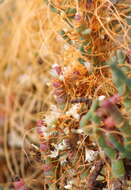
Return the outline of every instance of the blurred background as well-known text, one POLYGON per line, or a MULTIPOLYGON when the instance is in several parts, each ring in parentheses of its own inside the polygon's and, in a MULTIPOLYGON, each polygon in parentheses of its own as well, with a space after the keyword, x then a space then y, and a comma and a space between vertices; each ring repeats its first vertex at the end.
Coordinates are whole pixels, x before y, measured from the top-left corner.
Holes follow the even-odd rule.
POLYGON ((30 144, 37 142, 37 138, 35 134, 35 128, 34 130, 36 120, 41 117, 41 114, 48 111, 49 104, 52 100, 52 94, 50 93, 50 75, 49 71, 52 64, 61 62, 63 58, 62 53, 63 41, 57 43, 62 39, 59 39, 55 31, 57 27, 58 20, 56 15, 50 20, 51 16, 47 7, 43 2, 43 0, 7 0, 3 1, 1 0, 0 3, 0 189, 15 189, 12 185, 12 179, 16 176, 20 176, 33 185, 33 189, 37 186, 36 190, 41 188, 36 183, 36 181, 32 182, 36 175, 38 180, 41 175, 40 169, 32 166, 28 157, 30 153, 30 144), (52 22, 56 23, 56 27, 54 30, 52 22))

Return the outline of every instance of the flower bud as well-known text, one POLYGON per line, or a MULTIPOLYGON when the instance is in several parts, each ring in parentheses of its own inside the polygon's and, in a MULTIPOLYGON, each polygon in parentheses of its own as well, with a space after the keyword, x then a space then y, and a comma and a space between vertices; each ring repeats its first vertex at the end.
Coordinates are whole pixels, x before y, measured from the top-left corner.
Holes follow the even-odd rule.
POLYGON ((40 146, 40 150, 42 151, 46 151, 50 148, 49 147, 47 143, 41 143, 40 146))

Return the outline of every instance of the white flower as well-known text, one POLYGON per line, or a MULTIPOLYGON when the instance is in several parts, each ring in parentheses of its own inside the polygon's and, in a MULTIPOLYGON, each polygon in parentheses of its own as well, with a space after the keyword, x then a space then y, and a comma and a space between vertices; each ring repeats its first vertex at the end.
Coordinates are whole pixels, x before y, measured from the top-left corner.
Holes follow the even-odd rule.
POLYGON ((72 106, 66 113, 66 115, 70 115, 74 117, 74 118, 78 120, 80 117, 80 116, 77 112, 79 108, 80 104, 76 104, 72 106))
POLYGON ((60 164, 63 165, 67 163, 67 160, 65 159, 61 160, 60 159, 60 164))
POLYGON ((49 72, 52 77, 58 77, 58 75, 56 71, 52 69, 49 71, 49 72))
POLYGON ((81 134, 83 133, 83 129, 79 129, 81 128, 77 129, 74 129, 70 130, 74 133, 81 134))
POLYGON ((97 158, 98 152, 99 151, 95 151, 87 149, 85 151, 85 161, 91 162, 91 161, 95 160, 96 156, 97 158))
POLYGON ((17 134, 17 131, 16 133, 14 129, 12 132, 11 130, 11 134, 10 132, 8 139, 8 142, 11 147, 16 147, 14 146, 21 147, 23 146, 23 138, 17 134))
POLYGON ((84 66, 86 67, 89 72, 91 72, 93 70, 93 66, 92 63, 88 62, 84 62, 84 66))
POLYGON ((81 145, 81 141, 77 141, 78 146, 80 143, 81 145))
POLYGON ((99 96, 98 99, 99 101, 103 101, 105 98, 105 96, 103 95, 99 96))
POLYGON ((59 151, 55 149, 56 150, 50 152, 52 153, 48 156, 51 158, 55 158, 59 155, 59 151))
POLYGON ((42 125, 40 128, 40 130, 43 134, 45 139, 47 140, 50 135, 52 135, 52 130, 51 129, 55 126, 53 125, 50 126, 52 127, 48 126, 50 127, 46 127, 42 125))
POLYGON ((59 78, 62 82, 64 80, 64 76, 63 75, 59 75, 59 78))
POLYGON ((52 114, 55 113, 56 115, 56 111, 59 116, 61 114, 61 110, 59 109, 58 108, 56 105, 52 104, 50 107, 51 112, 52 114))
POLYGON ((72 187, 73 181, 71 180, 67 182, 69 183, 63 187, 66 189, 72 189, 72 187))
POLYGON ((69 133, 69 128, 64 128, 64 132, 67 136, 69 133))
POLYGON ((44 119, 44 120, 48 126, 52 126, 58 118, 59 117, 61 113, 60 112, 55 110, 56 111, 52 110, 48 116, 47 114, 45 118, 44 119))
POLYGON ((64 139, 62 142, 57 145, 55 145, 55 148, 58 150, 64 150, 67 146, 67 145, 64 139))
POLYGON ((65 50, 69 49, 69 45, 65 44, 64 43, 64 48, 65 50))
POLYGON ((44 131, 44 136, 46 140, 47 140, 50 135, 50 132, 47 130, 44 131))
POLYGON ((59 151, 62 150, 64 150, 67 146, 66 142, 65 141, 64 139, 61 143, 57 144, 52 144, 55 148, 55 150, 50 152, 52 153, 48 156, 51 158, 55 158, 59 155, 59 151))
POLYGON ((65 155, 61 155, 59 159, 61 165, 63 165, 67 163, 67 159, 66 161, 67 157, 67 154, 63 154, 65 155))
POLYGON ((70 184, 66 185, 63 187, 66 189, 71 189, 72 187, 72 185, 70 184))
POLYGON ((60 66, 56 63, 52 65, 52 69, 53 68, 60 66))

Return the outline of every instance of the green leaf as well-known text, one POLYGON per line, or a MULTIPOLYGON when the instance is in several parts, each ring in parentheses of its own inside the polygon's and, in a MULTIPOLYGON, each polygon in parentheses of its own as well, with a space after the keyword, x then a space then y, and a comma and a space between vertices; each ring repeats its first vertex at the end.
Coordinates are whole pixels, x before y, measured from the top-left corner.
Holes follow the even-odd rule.
POLYGON ((81 32, 83 35, 89 35, 92 31, 90 28, 88 29, 86 29, 81 32))
POLYGON ((95 114, 92 114, 92 119, 96 124, 100 124, 101 119, 95 114))
POLYGON ((117 50, 117 52, 116 52, 118 60, 117 60, 119 64, 123 64, 125 60, 125 55, 121 50, 117 50))
POLYGON ((92 113, 90 111, 82 117, 80 121, 80 127, 82 127, 82 128, 87 125, 88 122, 91 118, 92 113))
POLYGON ((59 190, 56 186, 55 184, 51 184, 50 186, 49 184, 49 190, 59 190))
POLYGON ((64 30, 60 30, 59 33, 59 34, 63 36, 64 34, 65 36, 65 31, 64 30))
POLYGON ((84 64, 86 61, 84 59, 80 58, 78 58, 78 60, 81 64, 85 65, 84 64))
POLYGON ((101 147, 107 156, 111 159, 115 159, 116 155, 116 151, 112 148, 107 145, 105 140, 103 136, 101 135, 103 134, 99 134, 98 141, 99 146, 101 147))
POLYGON ((80 46, 78 49, 83 53, 85 53, 84 46, 80 46))
POLYGON ((77 29, 76 27, 76 31, 80 33, 81 32, 86 28, 85 25, 80 25, 77 29))
POLYGON ((74 8, 67 8, 65 11, 66 14, 75 14, 76 13, 76 9, 74 8))
POLYGON ((125 173, 125 168, 124 167, 123 160, 112 160, 111 163, 112 169, 112 173, 115 178, 117 178, 124 177, 125 173))
POLYGON ((92 49, 90 47, 87 51, 88 54, 91 54, 92 53, 92 49))

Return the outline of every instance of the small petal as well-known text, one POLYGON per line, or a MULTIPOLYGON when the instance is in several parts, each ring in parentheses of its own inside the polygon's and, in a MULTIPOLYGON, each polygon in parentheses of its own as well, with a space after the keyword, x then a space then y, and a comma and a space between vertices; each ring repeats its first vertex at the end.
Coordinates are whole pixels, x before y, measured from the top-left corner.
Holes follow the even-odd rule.
POLYGON ((36 129, 38 134, 42 134, 43 133, 43 129, 41 127, 37 127, 36 129))
POLYGON ((38 120, 37 122, 37 126, 40 127, 43 125, 43 120, 38 120))
POLYGON ((40 150, 42 151, 46 151, 50 148, 49 147, 47 143, 44 143, 40 144, 40 150))
POLYGON ((112 117, 107 117, 104 121, 105 126, 109 128, 110 129, 111 129, 115 126, 115 122, 112 117))
POLYGON ((60 75, 62 73, 62 69, 61 68, 58 64, 54 64, 52 67, 52 69, 57 73, 55 74, 60 75))
POLYGON ((78 13, 75 14, 75 19, 76 21, 80 21, 81 19, 81 15, 78 13))

